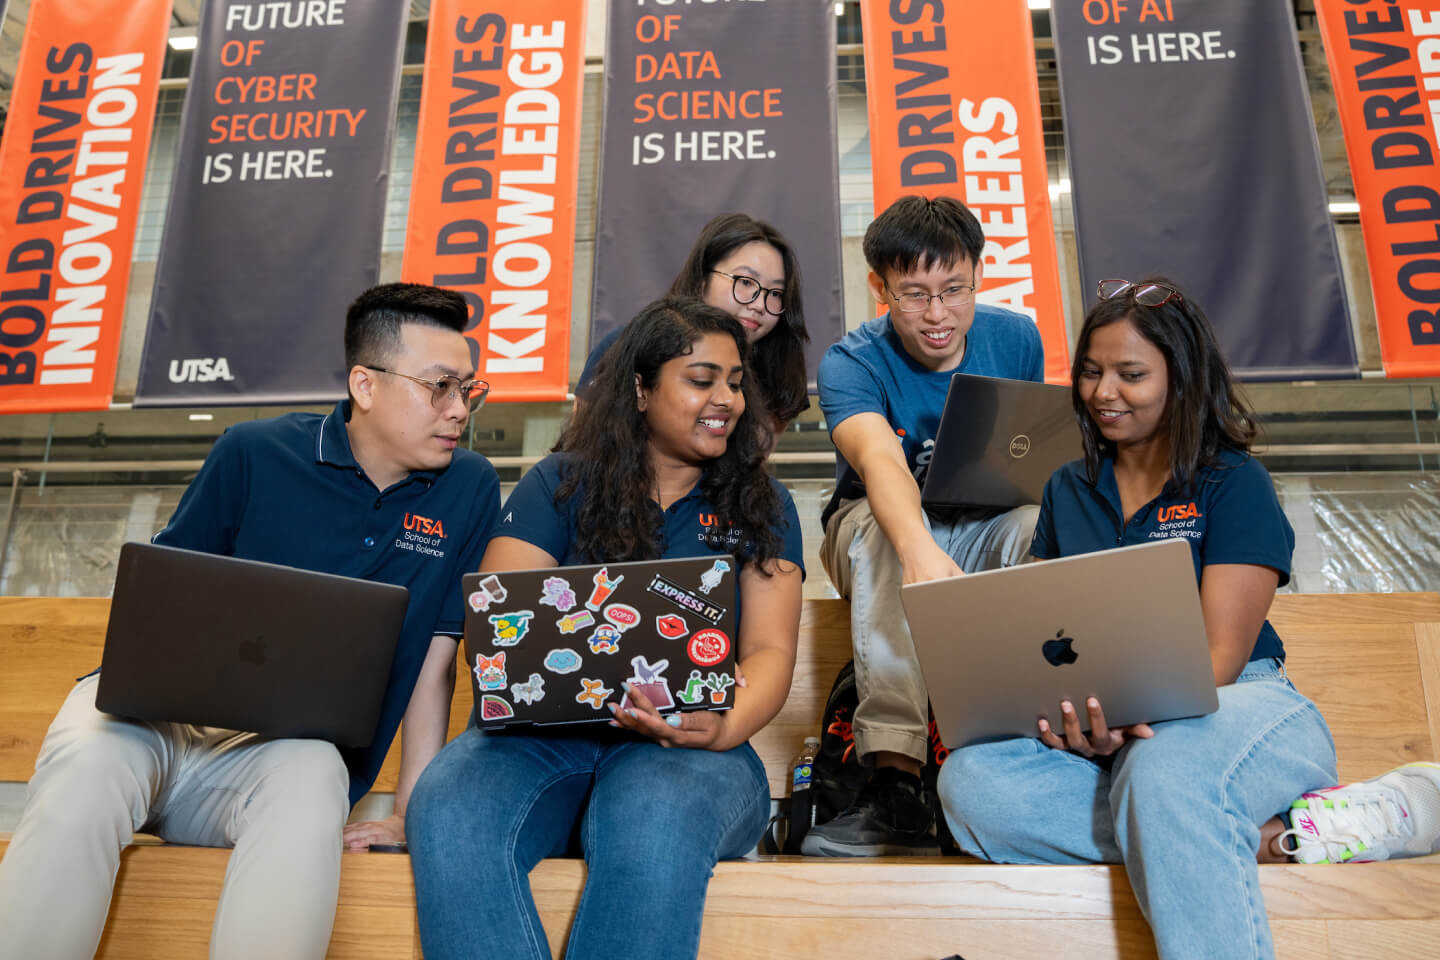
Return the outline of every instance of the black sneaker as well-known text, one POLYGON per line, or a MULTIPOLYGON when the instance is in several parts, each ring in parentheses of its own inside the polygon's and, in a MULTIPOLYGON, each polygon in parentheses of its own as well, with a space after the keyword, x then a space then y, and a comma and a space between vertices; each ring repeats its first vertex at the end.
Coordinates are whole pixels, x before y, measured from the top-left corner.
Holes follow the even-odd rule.
POLYGON ((919 778, 894 768, 880 768, 861 790, 852 804, 832 821, 810 828, 802 844, 802 853, 812 856, 853 857, 878 856, 938 856, 940 851, 935 832, 932 812, 923 792, 919 778))

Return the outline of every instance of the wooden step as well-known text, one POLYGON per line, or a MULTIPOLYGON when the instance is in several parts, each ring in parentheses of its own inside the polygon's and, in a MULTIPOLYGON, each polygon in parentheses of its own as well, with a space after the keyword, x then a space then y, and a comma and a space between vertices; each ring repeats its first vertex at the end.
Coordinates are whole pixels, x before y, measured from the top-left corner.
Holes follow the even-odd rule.
MULTIPOLYGON (((1122 869, 1114 867, 1011 867, 965 861, 832 860, 780 859, 719 865, 709 889, 701 953, 704 958, 912 957, 932 960, 958 953, 967 958, 1153 958, 1154 947, 1122 869)), ((1270 617, 1286 644, 1294 683, 1320 706, 1335 736, 1343 781, 1370 777, 1402 762, 1436 759, 1440 736, 1440 594, 1278 596, 1270 617)), ((1440 957, 1440 856, 1396 863, 1334 867, 1266 866, 1260 871, 1279 958, 1355 960, 1440 957)), ((27 780, 45 730, 74 678, 98 665, 109 601, 102 599, 0 597, 0 780, 27 780)), ((100 957, 141 960, 204 957, 228 851, 146 843, 126 850, 100 957)), ((395 855, 346 854, 331 958, 419 957, 409 858, 395 855)), ((767 766, 775 796, 784 795, 788 760, 804 736, 815 733, 829 685, 850 653, 848 604, 834 599, 806 601, 794 686, 783 712, 753 742, 767 766)), ((583 885, 584 867, 579 861, 550 860, 537 867, 531 883, 552 947, 563 943, 583 885)), ((451 734, 460 731, 470 710, 469 685, 459 684, 452 705, 451 734)), ((393 790, 396 748, 376 788, 393 790)))
MULTIPOLYGON (((1153 958, 1150 934, 1121 868, 1108 866, 1006 866, 956 859, 823 860, 780 857, 720 864, 709 887, 700 957, 721 960, 878 956, 932 960, 958 952, 969 960, 987 957, 1153 958)), ((1260 875, 1280 958, 1416 958, 1440 956, 1440 855, 1415 860, 1343 866, 1264 866, 1260 875)), ((187 960, 204 957, 228 851, 139 842, 124 853, 107 931, 97 957, 103 960, 187 960)), ((330 960, 420 957, 408 856, 358 853, 343 856, 341 893, 330 960)), ((552 949, 559 951, 584 884, 584 862, 560 859, 543 861, 532 874, 532 888, 552 949)), ((0 856, 9 836, 0 835, 0 856)))

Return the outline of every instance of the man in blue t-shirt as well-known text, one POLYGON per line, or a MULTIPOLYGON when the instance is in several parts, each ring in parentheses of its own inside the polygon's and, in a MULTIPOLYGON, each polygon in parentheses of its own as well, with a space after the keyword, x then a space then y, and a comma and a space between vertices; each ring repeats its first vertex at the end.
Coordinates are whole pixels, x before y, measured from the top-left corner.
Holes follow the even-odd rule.
POLYGON ((926 581, 1016 563, 1026 554, 1038 509, 1032 505, 1008 511, 972 510, 930 514, 920 506, 920 483, 928 464, 951 376, 956 372, 1038 382, 1043 376, 1043 346, 1035 324, 1020 314, 974 302, 981 281, 985 241, 978 219, 958 200, 909 196, 898 200, 871 223, 863 240, 871 292, 890 312, 864 324, 827 350, 819 370, 820 403, 837 453, 836 489, 822 516, 825 533, 820 556, 837 589, 852 600, 852 629, 858 702, 852 723, 857 755, 876 771, 850 808, 807 834, 803 847, 806 854, 848 856, 938 853, 931 809, 923 794, 920 775, 927 752, 928 698, 899 596, 900 584, 926 581))
POLYGON ((95 709, 96 673, 78 681, 48 731, 29 788, 28 804, 0 869, 0 957, 90 958, 101 939, 121 851, 142 828, 178 843, 233 848, 212 933, 211 958, 324 958, 334 920, 342 848, 402 839, 407 797, 421 770, 443 745, 448 726, 457 638, 463 634, 462 573, 477 569, 499 511, 498 479, 488 460, 456 446, 468 418, 489 388, 477 379, 466 338, 467 304, 457 293, 414 284, 389 284, 365 292, 349 308, 344 332, 349 396, 327 415, 298 413, 236 425, 219 439, 156 543, 403 585, 410 596, 373 743, 368 749, 342 750, 320 740, 280 739, 186 724, 123 720, 95 709), (403 716, 405 732, 393 817, 345 826, 351 804, 370 789, 403 716))

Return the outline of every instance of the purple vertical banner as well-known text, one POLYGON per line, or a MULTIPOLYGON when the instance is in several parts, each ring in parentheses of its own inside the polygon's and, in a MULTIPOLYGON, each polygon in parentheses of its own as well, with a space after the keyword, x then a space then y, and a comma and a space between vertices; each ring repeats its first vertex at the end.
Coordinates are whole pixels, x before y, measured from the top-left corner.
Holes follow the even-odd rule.
POLYGON ((327 0, 323 3, 263 4, 207 0, 182 118, 177 167, 159 259, 136 398, 137 406, 329 402, 345 394, 342 335, 346 305, 378 278, 383 215, 408 4, 391 0, 327 0))
POLYGON ((1187 288, 1203 306, 1237 375, 1253 380, 1357 377, 1358 366, 1290 0, 1056 0, 1052 6, 1082 283, 1091 304, 1099 280, 1164 273, 1187 288))
POLYGON ((832 0, 786 0, 782 2, 654 5, 612 0, 610 7, 591 334, 592 342, 625 322, 668 289, 703 225, 718 214, 738 211, 772 223, 789 241, 801 266, 806 323, 810 337, 806 364, 812 389, 821 354, 844 333, 841 287, 836 101, 835 14, 832 0))

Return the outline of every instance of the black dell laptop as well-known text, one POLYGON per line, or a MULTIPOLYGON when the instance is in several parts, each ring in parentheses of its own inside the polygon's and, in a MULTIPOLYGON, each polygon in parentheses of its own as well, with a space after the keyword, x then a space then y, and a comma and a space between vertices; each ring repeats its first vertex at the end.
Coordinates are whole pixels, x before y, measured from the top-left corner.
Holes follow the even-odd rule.
POLYGON ((922 503, 927 507, 983 507, 1006 508, 1040 503, 1046 481, 1057 468, 1081 456, 1083 450, 1068 387, 955 373, 952 377, 922 491, 922 503))
POLYGON ((271 737, 324 739, 343 747, 363 747, 372 743, 409 599, 404 587, 152 544, 126 543, 121 547, 96 699, 96 708, 116 716, 153 721, 170 721, 257 733, 271 737))

